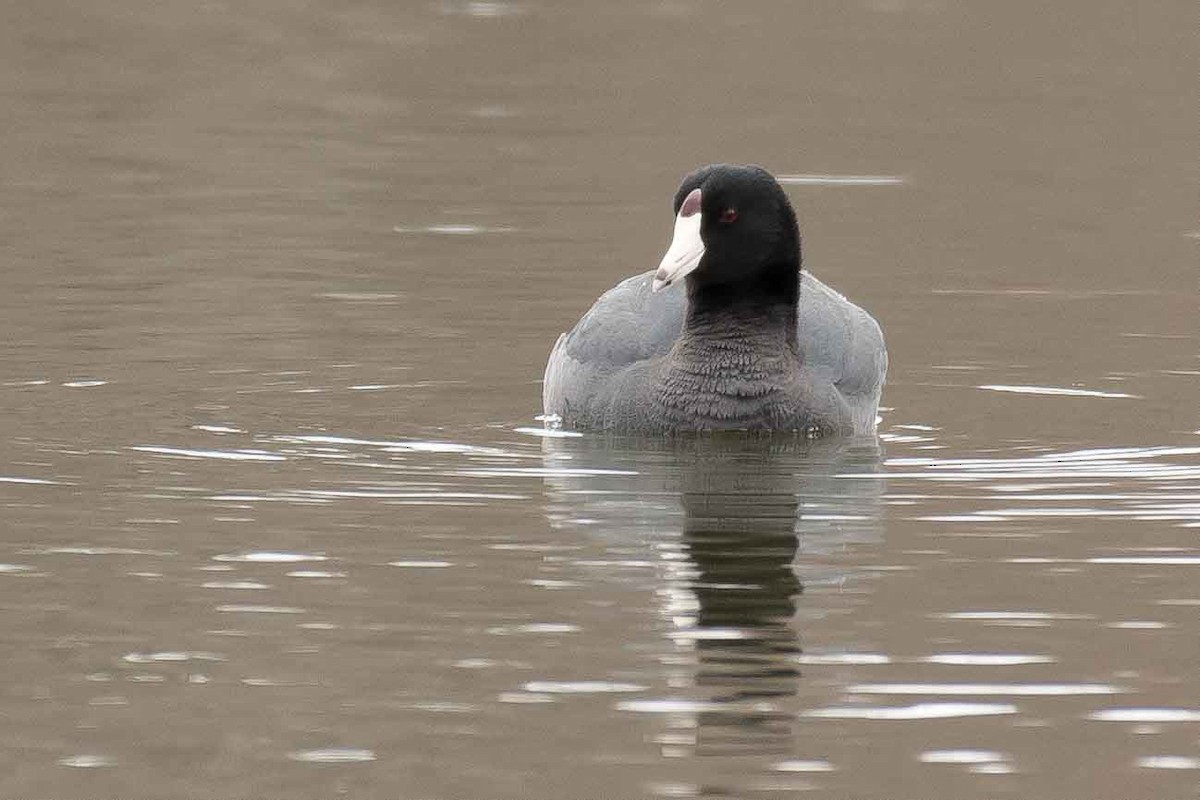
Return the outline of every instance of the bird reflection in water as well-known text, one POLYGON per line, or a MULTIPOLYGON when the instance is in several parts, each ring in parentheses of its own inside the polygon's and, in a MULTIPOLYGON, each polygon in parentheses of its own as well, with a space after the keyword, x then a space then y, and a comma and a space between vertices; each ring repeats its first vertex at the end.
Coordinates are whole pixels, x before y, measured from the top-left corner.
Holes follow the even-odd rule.
POLYGON ((584 517, 595 521, 588 530, 626 545, 638 540, 667 557, 657 591, 663 616, 670 620, 671 653, 663 658, 674 698, 622 702, 625 709, 669 712, 671 732, 661 740, 674 754, 780 756, 794 751, 794 697, 799 689, 801 644, 795 620, 803 588, 796 572, 797 554, 879 539, 883 486, 878 477, 881 455, 876 438, 817 442, 793 437, 720 435, 661 441, 603 439, 547 440, 545 451, 553 521, 584 517))

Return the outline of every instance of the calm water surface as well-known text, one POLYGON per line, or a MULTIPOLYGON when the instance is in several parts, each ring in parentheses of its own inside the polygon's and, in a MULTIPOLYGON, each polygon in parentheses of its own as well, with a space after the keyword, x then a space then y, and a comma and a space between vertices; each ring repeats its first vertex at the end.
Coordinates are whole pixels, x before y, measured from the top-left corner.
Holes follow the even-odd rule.
POLYGON ((803 4, 457 2, 245 5, 168 3, 10 5, 0 12, 0 99, 5 157, 0 172, 0 789, 3 797, 731 798, 1192 798, 1200 784, 1200 380, 1194 3, 1063 3, 1050 8, 931 1, 803 4), (541 370, 550 345, 605 288, 656 263, 671 231, 670 196, 684 171, 713 160, 760 162, 785 178, 802 222, 807 266, 876 314, 893 358, 878 440, 816 443, 780 438, 647 442, 546 434, 538 420, 541 370))

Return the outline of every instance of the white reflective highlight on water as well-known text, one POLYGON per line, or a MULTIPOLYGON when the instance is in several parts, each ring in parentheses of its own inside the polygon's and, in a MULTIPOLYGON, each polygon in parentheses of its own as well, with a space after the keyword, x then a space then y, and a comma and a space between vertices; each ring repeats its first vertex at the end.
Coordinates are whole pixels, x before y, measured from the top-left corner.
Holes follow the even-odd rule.
POLYGON ((509 468, 477 469, 464 469, 459 474, 468 477, 524 477, 528 476, 543 477, 603 476, 607 475, 622 476, 636 476, 637 472, 622 470, 557 467, 533 467, 525 468, 511 467, 509 468))
POLYGON ((65 766, 79 768, 93 768, 114 766, 118 763, 114 758, 107 756, 91 754, 82 754, 59 759, 58 764, 65 766))
POLYGON ((1140 399, 1140 397, 1132 394, 1073 388, 1038 386, 1000 385, 979 385, 979 389, 1001 392, 1037 395, 1043 395, 1073 397, 1086 397, 1124 399, 1140 399))
POLYGON ((1200 722, 1200 709, 1170 708, 1113 708, 1100 710, 1088 714, 1088 719, 1102 721, 1141 723, 1191 723, 1200 722))
POLYGON ((224 656, 210 652, 172 651, 162 651, 164 652, 143 653, 135 652, 126 654, 121 659, 128 663, 180 663, 192 661, 222 662, 228 659, 224 656))
POLYGON ((418 710, 441 714, 469 714, 479 711, 477 704, 442 700, 429 700, 427 701, 421 701, 411 704, 411 708, 418 710))
MULTIPOLYGON (((405 234, 427 234, 451 236, 469 236, 493 233, 505 233, 514 232, 515 228, 500 226, 484 226, 469 224, 440 224, 421 227, 407 227, 399 226, 393 227, 393 232, 405 234)), ((485 5, 480 2, 472 5, 485 5)))
POLYGON ((213 425, 198 424, 190 426, 194 430, 218 434, 242 434, 247 432, 243 429, 231 426, 213 425))
POLYGON ((827 760, 792 760, 781 762, 773 766, 772 769, 782 772, 811 772, 815 773, 836 771, 836 767, 827 760))
POLYGON ((639 684, 603 681, 542 681, 529 681, 523 685, 522 689, 527 692, 549 694, 592 694, 615 693, 630 693, 648 690, 650 686, 639 684))
POLYGON ((1128 692, 1128 689, 1104 684, 964 684, 916 683, 891 683, 887 684, 855 684, 846 687, 845 691, 852 694, 957 695, 1002 696, 1065 696, 1108 695, 1128 692))
POLYGON ((946 619, 996 621, 1044 621, 1093 619, 1091 615, 1033 611, 964 611, 935 614, 936 617, 946 619))
POLYGON ((321 555, 273 551, 253 551, 255 552, 221 554, 213 557, 212 560, 222 562, 267 563, 294 563, 312 561, 324 561, 328 560, 326 556, 321 555))
POLYGON ((137 548, 97 546, 64 546, 22 551, 32 555, 75 555, 98 556, 133 556, 137 555, 158 556, 168 556, 177 555, 172 551, 149 550, 137 548))
POLYGON ((1153 755, 1138 758, 1136 763, 1138 767, 1150 769, 1186 770, 1200 770, 1200 758, 1191 756, 1171 755, 1153 755))
POLYGON ((951 764, 979 764, 1003 762, 1009 759, 1009 755, 997 751, 969 749, 952 749, 950 750, 931 750, 923 752, 918 756, 918 760, 924 763, 951 764))
POLYGON ((496 447, 472 445, 452 442, 415 440, 373 440, 342 436, 318 434, 296 434, 272 437, 279 443, 302 444, 368 446, 398 452, 463 454, 518 458, 527 456, 496 447))
POLYGON ((247 677, 240 680, 243 685, 254 687, 312 687, 318 685, 315 681, 294 681, 260 677, 247 677))
MULTIPOLYGON (((1078 480, 1098 480, 1167 481, 1200 480, 1200 464, 1194 459, 1200 452, 1200 447, 1153 446, 1129 448, 1096 448, 1079 450, 1046 452, 1024 457, 934 459, 919 457, 899 457, 888 460, 888 476, 959 482, 1008 480, 1031 481, 1073 481, 1068 486, 1079 486, 1078 480)), ((1136 495, 1131 501, 1156 502, 1162 499, 1160 492, 1136 495)), ((1042 483, 1038 488, 1058 488, 1064 485, 1060 483, 1042 483)), ((1195 499, 1190 492, 1180 499, 1195 499)), ((1019 491, 1026 488, 1019 484, 1019 491)))
POLYGON ((667 634, 668 638, 676 642, 697 641, 735 641, 755 638, 755 632, 737 628, 705 628, 687 627, 679 630, 672 631, 667 634))
MULTIPOLYGON (((356 499, 391 500, 432 499, 510 500, 524 500, 529 498, 525 495, 481 492, 429 491, 424 492, 404 491, 395 491, 382 489, 354 489, 292 490, 277 496, 281 499, 304 499, 309 498, 317 500, 356 499)), ((253 499, 244 496, 236 499, 253 499)), ((235 499, 229 497, 219 499, 235 499)))
POLYGON ((1130 556, 1126 557, 1096 557, 1081 559, 1073 559, 1038 557, 1020 557, 1003 559, 1005 563, 1018 564, 1102 564, 1156 566, 1193 566, 1200 565, 1200 556, 1130 556))
POLYGON ((1004 762, 989 762, 970 766, 969 770, 971 773, 984 775, 993 774, 1000 775, 1014 772, 1012 765, 1004 762))
POLYGON ((703 787, 688 783, 652 783, 647 787, 653 795, 658 796, 671 798, 678 797, 688 798, 701 796, 704 791, 703 787))
POLYGON ((966 653, 940 653, 924 657, 923 661, 934 664, 969 666, 1009 666, 1054 663, 1057 659, 1051 656, 1039 655, 1008 654, 966 653))
POLYGON ((884 654, 870 653, 804 653, 793 658, 797 663, 809 665, 883 665, 893 663, 892 658, 884 654))
POLYGON ((128 448, 134 451, 187 458, 227 460, 232 461, 268 461, 272 462, 287 461, 286 457, 275 453, 259 450, 242 450, 232 451, 189 449, 152 445, 139 445, 128 448))
POLYGON ((724 704, 716 702, 676 698, 650 699, 622 701, 615 706, 619 710, 643 713, 662 714, 690 714, 721 710, 729 707, 724 704))
POLYGON ((211 581, 200 584, 202 588, 211 589, 234 590, 266 590, 272 588, 271 585, 256 581, 244 580, 240 581, 211 581))
POLYGON ((1098 557, 1086 559, 1086 563, 1099 564, 1153 565, 1178 565, 1195 566, 1200 565, 1200 555, 1196 556, 1139 556, 1117 557, 1098 557))
POLYGON ((302 762, 330 764, 367 762, 376 760, 376 755, 372 750, 353 748, 324 748, 311 750, 295 751, 288 754, 289 759, 302 762))
POLYGON ((579 626, 568 623, 529 623, 525 624, 506 626, 497 626, 491 627, 486 630, 488 634, 501 636, 525 634, 556 634, 573 633, 580 630, 579 626))
POLYGON ((246 604, 228 604, 215 607, 217 611, 225 613, 270 614, 300 614, 305 613, 305 609, 290 606, 252 605, 246 604))
POLYGON ((968 514, 932 515, 923 516, 916 518, 923 521, 962 523, 1001 522, 1007 521, 1005 517, 990 514, 978 513, 970 513, 968 514))
POLYGON ((528 585, 540 588, 553 590, 577 588, 586 585, 581 582, 576 581, 549 579, 530 579, 523 582, 528 585))
POLYGON ((568 430, 546 427, 542 428, 526 427, 513 428, 514 432, 536 437, 547 438, 581 438, 584 434, 577 432, 568 430))
POLYGON ((837 719, 894 720, 904 721, 984 716, 1007 715, 1017 713, 1017 706, 1005 703, 977 703, 931 702, 904 706, 878 707, 856 706, 842 706, 813 709, 802 712, 803 717, 837 719))

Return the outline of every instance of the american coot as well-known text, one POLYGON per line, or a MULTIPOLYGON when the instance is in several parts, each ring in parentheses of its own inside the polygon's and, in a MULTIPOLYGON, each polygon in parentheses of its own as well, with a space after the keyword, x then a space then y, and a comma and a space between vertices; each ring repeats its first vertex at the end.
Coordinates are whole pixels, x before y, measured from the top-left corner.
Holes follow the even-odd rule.
POLYGON ((881 329, 869 314, 801 269, 800 239, 795 213, 782 188, 766 170, 756 166, 711 165, 686 175, 674 198, 674 237, 657 271, 629 278, 604 294, 569 332, 559 337, 550 356, 544 376, 543 402, 546 415, 558 415, 567 428, 637 435, 713 430, 803 431, 809 435, 870 434, 875 430, 877 409, 888 363, 881 329))

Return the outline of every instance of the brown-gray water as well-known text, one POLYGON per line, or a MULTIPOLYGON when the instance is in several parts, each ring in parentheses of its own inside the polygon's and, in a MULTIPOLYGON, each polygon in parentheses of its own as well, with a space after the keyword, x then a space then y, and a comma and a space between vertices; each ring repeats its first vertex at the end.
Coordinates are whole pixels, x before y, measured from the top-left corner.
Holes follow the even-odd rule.
POLYGON ((720 797, 1195 797, 1200 773, 1200 364, 1195 76, 1200 73, 1194 3, 1024 5, 881 0, 845 4, 676 2, 180 3, 69 4, 56 1, 0 9, 0 644, 0 796, 74 798, 391 797, 413 799, 720 797), (807 266, 880 319, 892 358, 878 442, 724 438, 669 443, 544 434, 536 418, 547 349, 605 288, 656 263, 671 233, 670 198, 683 172, 708 161, 759 162, 783 177, 801 220, 807 266))

